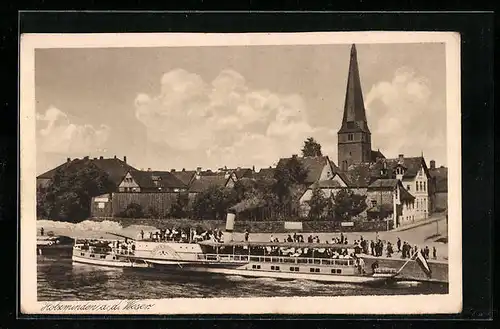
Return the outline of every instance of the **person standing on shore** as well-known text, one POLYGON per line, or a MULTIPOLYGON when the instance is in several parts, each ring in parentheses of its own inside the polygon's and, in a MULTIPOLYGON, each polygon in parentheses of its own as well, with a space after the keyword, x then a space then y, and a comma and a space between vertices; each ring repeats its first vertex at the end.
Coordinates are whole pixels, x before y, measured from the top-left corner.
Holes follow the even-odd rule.
POLYGON ((401 252, 401 241, 399 237, 397 239, 397 244, 398 252, 401 252))
POLYGON ((371 255, 374 256, 375 256, 375 244, 373 240, 371 240, 370 245, 371 251, 371 255))
POLYGON ((433 246, 433 259, 437 259, 437 251, 435 246, 433 246))
POLYGON ((44 236, 44 229, 42 226, 40 230, 41 236, 44 236))
POLYGON ((248 230, 245 230, 245 235, 244 236, 245 242, 248 242, 249 237, 249 233, 248 230))

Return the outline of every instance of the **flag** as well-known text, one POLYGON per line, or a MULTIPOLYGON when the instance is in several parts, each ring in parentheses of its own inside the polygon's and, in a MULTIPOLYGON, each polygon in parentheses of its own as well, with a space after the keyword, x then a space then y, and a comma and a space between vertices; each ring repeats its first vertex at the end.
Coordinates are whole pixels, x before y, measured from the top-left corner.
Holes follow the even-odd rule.
POLYGON ((424 256, 423 257, 422 251, 418 251, 417 254, 416 259, 415 259, 417 263, 430 279, 432 272, 428 263, 424 256))

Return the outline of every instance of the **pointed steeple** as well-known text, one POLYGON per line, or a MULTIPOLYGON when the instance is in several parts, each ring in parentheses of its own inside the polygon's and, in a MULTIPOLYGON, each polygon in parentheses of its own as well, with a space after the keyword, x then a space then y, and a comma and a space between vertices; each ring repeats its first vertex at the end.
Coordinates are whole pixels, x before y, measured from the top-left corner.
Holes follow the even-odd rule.
POLYGON ((367 122, 365 109, 362 91, 358 64, 357 59, 357 53, 355 44, 353 44, 351 48, 349 69, 347 82, 347 86, 342 126, 341 130, 348 129, 350 130, 358 128, 369 133, 367 122))

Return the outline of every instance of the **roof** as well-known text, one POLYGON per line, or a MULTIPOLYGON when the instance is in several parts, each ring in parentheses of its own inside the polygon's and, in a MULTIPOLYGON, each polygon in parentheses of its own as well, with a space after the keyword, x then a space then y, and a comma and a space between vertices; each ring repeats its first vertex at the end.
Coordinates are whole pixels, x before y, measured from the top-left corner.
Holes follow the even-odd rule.
POLYGON ((87 158, 79 159, 77 158, 59 165, 59 166, 40 175, 36 178, 48 179, 52 179, 57 171, 57 170, 61 169, 72 168, 76 168, 85 166, 94 165, 99 169, 107 174, 110 180, 116 185, 120 183, 127 172, 132 171, 136 171, 137 169, 129 165, 125 162, 117 158, 102 158, 96 159, 87 158))
POLYGON ((395 188, 398 184, 399 181, 396 179, 378 179, 372 183, 368 186, 368 189, 378 189, 395 188))
POLYGON ((173 175, 184 184, 186 185, 190 185, 189 184, 196 173, 196 171, 192 170, 187 171, 185 170, 181 171, 171 171, 172 176, 173 175))
POLYGON ((403 178, 414 178, 422 166, 427 172, 424 157, 410 157, 408 158, 403 158, 401 164, 399 158, 387 159, 380 159, 372 163, 362 163, 350 165, 347 171, 339 171, 338 174, 350 187, 367 187, 378 179, 396 179, 396 174, 395 170, 399 166, 405 167, 403 178))
POLYGON ((341 188, 343 187, 338 181, 334 180, 321 180, 323 181, 319 181, 312 184, 309 188, 322 188, 320 189, 326 188, 324 189, 331 188, 341 188))
POLYGON ((213 186, 217 186, 224 187, 227 183, 230 178, 225 178, 224 176, 218 175, 214 175, 210 176, 199 176, 199 178, 193 180, 189 188, 189 192, 195 193, 199 193, 204 191, 210 187, 213 186))
POLYGON ((235 169, 232 169, 231 172, 235 173, 236 177, 239 179, 243 178, 244 177, 252 177, 253 173, 253 169, 249 168, 239 168, 235 169))
POLYGON ((171 172, 163 171, 129 171, 135 182, 142 188, 182 188, 187 186, 185 184, 174 176, 171 172), (155 186, 155 181, 159 182, 155 186))
POLYGON ((371 160, 372 162, 376 162, 378 158, 382 159, 385 159, 385 157, 378 149, 377 151, 371 150, 371 160))
POLYGON ((357 56, 356 46, 353 44, 351 48, 349 68, 347 80, 346 94, 344 107, 344 111, 341 130, 340 128, 339 133, 353 131, 362 131, 370 133, 367 123, 366 114, 361 86, 357 56))
MULTIPOLYGON (((326 165, 331 165, 331 162, 327 156, 320 156, 316 157, 295 157, 303 167, 305 169, 308 171, 307 176, 304 183, 311 184, 319 180, 321 176, 323 170, 326 165)), ((281 158, 278 163, 278 167, 286 165, 292 158, 281 158)))
POLYGON ((261 168, 259 172, 255 172, 253 173, 253 177, 256 179, 269 179, 274 178, 275 168, 261 168))
POLYGON ((415 200, 415 197, 408 191, 403 187, 400 190, 400 200, 407 201, 411 201, 415 200))

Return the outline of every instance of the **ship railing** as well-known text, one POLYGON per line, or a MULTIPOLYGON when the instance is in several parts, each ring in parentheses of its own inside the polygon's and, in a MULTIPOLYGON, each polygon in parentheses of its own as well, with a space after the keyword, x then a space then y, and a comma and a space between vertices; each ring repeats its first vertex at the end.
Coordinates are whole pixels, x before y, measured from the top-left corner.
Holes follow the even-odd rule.
POLYGON ((327 259, 317 258, 295 257, 271 256, 263 256, 223 254, 198 254, 197 257, 198 260, 212 261, 225 262, 239 262, 237 261, 245 262, 252 261, 250 262, 273 263, 279 263, 302 264, 324 265, 343 266, 353 266, 354 262, 352 259, 327 259))

